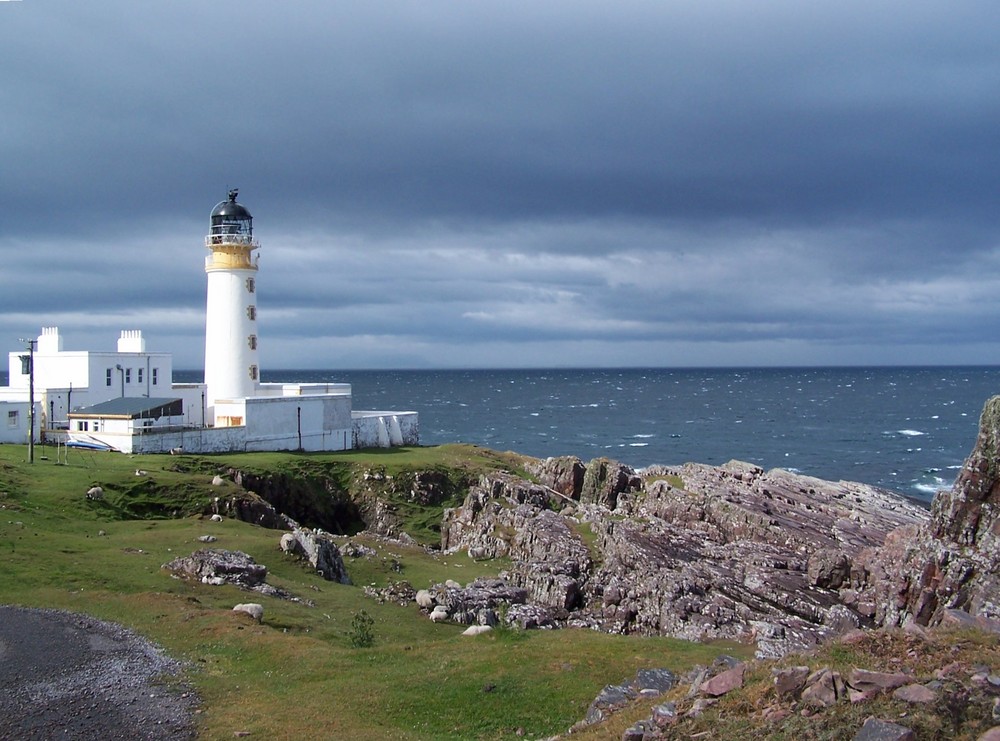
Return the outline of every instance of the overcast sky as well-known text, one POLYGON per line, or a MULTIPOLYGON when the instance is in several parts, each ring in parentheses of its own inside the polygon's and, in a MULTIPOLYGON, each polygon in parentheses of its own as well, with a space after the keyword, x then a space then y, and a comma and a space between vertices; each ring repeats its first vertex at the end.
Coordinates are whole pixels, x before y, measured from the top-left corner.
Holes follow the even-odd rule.
POLYGON ((204 242, 210 210, 237 186, 262 244, 258 288, 262 368, 357 368, 1000 363, 1000 4, 989 2, 726 1, 410 2, 135 0, 0 0, 0 338, 8 351, 44 326, 59 325, 68 349, 112 350, 120 329, 143 329, 149 349, 173 352, 176 368, 202 368, 205 295, 204 242))

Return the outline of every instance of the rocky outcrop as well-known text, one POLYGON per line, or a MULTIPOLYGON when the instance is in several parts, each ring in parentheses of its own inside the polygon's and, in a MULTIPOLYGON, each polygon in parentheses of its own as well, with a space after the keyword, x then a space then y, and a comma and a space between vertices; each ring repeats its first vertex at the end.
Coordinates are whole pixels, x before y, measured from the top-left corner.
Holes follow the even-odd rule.
POLYGON ((576 530, 578 522, 551 509, 563 505, 560 496, 543 487, 508 474, 493 474, 481 478, 477 485, 471 488, 462 507, 446 511, 442 527, 442 548, 446 551, 466 550, 472 559, 509 557, 514 565, 505 575, 512 584, 525 590, 531 603, 561 610, 571 610, 582 606, 584 583, 591 566, 590 551, 576 530))
POLYGON ((216 586, 227 584, 266 595, 299 601, 283 590, 272 586, 266 583, 267 568, 242 551, 233 551, 218 549, 204 549, 193 552, 190 556, 177 558, 162 567, 178 578, 196 580, 204 584, 216 586))
POLYGON ((351 583, 340 552, 332 537, 320 530, 312 531, 306 528, 297 528, 290 532, 284 534, 280 541, 280 547, 283 552, 306 560, 326 580, 347 584, 351 583))
POLYGON ((289 517, 276 510, 271 504, 252 492, 241 492, 228 496, 214 498, 204 514, 214 516, 227 517, 271 529, 292 529, 297 527, 297 523, 289 517))
POLYGON ((853 586, 863 598, 875 605, 877 622, 889 625, 902 625, 911 621, 921 625, 939 624, 949 610, 960 610, 987 620, 1000 619, 1000 399, 999 395, 989 400, 984 407, 975 448, 964 464, 952 488, 938 493, 933 501, 930 521, 891 533, 882 549, 868 549, 860 557, 852 573, 853 586))
POLYGON ((511 566, 502 577, 527 591, 527 604, 545 608, 556 622, 624 633, 667 634, 690 639, 728 638, 756 640, 761 655, 774 656, 811 646, 829 636, 872 623, 877 611, 869 596, 853 588, 852 575, 863 551, 882 547, 886 532, 907 525, 916 527, 927 521, 927 512, 892 493, 856 483, 834 483, 737 462, 718 467, 695 464, 650 469, 642 478, 625 466, 601 458, 584 467, 561 458, 532 467, 548 483, 534 484, 508 474, 486 475, 470 491, 462 507, 447 511, 442 527, 442 548, 448 552, 464 550, 473 558, 509 557, 511 566), (579 495, 567 483, 583 467, 585 472, 579 495))

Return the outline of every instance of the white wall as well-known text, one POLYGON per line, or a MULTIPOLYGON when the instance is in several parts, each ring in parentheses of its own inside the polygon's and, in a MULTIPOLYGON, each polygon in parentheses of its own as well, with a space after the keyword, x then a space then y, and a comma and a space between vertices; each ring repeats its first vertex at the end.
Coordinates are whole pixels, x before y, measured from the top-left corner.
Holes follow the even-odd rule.
MULTIPOLYGON (((0 400, 0 443, 27 444, 29 427, 29 405, 27 401, 5 400, 0 400)), ((37 421, 34 428, 37 442, 39 429, 37 421)))
POLYGON ((418 414, 414 412, 368 411, 356 411, 352 413, 353 419, 353 448, 390 447, 404 445, 419 445, 419 431, 418 414))

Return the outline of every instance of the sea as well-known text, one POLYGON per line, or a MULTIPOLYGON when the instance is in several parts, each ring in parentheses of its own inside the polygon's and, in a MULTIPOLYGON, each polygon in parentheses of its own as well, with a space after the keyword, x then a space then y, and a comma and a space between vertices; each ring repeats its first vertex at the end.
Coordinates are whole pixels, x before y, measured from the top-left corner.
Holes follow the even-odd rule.
MULTIPOLYGON (((986 400, 1000 391, 1000 367, 919 367, 695 369, 371 370, 287 370, 264 372, 261 380, 275 382, 351 382, 355 409, 419 411, 421 442, 428 445, 461 442, 540 457, 573 455, 585 460, 606 455, 636 468, 697 462, 718 465, 734 459, 831 480, 852 480, 882 487, 928 502, 938 489, 949 487, 975 444, 980 413, 986 400)), ((175 371, 175 382, 200 382, 201 371, 175 371)))
POLYGON ((419 411, 422 444, 463 442, 540 457, 575 455, 584 460, 606 455, 636 468, 697 462, 718 465, 734 459, 831 480, 850 480, 881 486, 928 502, 938 489, 950 486, 975 443, 984 401, 1000 392, 1000 367, 909 367, 839 368, 671 369, 407 370, 395 371, 276 371, 262 376, 265 381, 351 382, 355 409, 419 411))

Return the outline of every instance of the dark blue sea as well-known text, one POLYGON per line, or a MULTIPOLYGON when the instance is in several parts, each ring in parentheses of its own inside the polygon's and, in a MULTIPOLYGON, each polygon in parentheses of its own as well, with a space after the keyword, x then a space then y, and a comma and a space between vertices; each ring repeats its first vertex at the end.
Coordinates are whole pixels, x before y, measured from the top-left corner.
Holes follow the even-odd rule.
MULTIPOLYGON (((690 461, 718 464, 737 458, 768 468, 780 467, 830 480, 853 479, 928 500, 939 487, 949 486, 975 443, 980 412, 986 399, 1000 392, 1000 367, 910 367, 906 368, 458 370, 355 371, 276 371, 264 374, 263 381, 335 381, 352 383, 355 409, 418 411, 423 444, 463 442, 538 456, 575 455, 585 460, 606 455, 638 468, 657 463, 678 464, 690 461)), ((202 372, 176 372, 178 382, 201 381, 202 372)))
POLYGON ((605 455, 637 467, 693 461, 716 465, 737 458, 768 468, 779 467, 830 480, 852 480, 877 485, 928 500, 938 488, 951 485, 960 466, 974 446, 983 402, 1000 391, 1000 367, 930 367, 926 368, 511 370, 385 371, 284 371, 265 374, 264 381, 343 381, 352 383, 355 409, 418 411, 423 444, 465 442, 538 456, 575 455, 585 460, 605 455))

